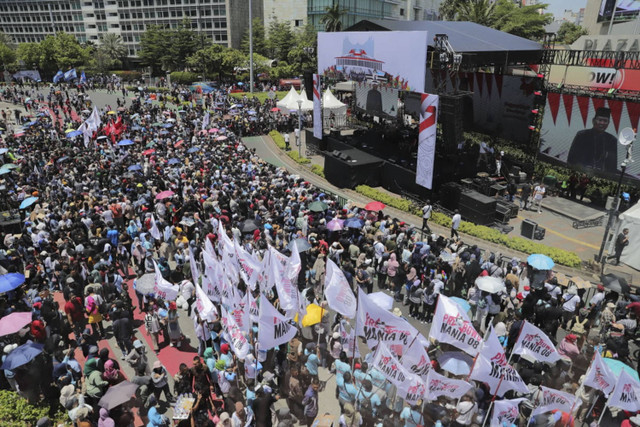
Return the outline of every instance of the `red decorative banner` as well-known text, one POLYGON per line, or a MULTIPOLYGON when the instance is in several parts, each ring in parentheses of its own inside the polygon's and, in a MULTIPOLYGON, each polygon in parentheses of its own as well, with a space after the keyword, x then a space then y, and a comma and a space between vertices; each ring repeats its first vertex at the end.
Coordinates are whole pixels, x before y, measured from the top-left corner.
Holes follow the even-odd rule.
POLYGON ((565 108, 565 112, 567 117, 568 123, 569 126, 571 123, 572 110, 573 106, 574 96, 569 94, 563 94, 562 97, 565 108))
POLYGON ((493 85, 493 74, 487 73, 485 73, 485 76, 486 84, 489 96, 491 96, 492 89, 493 85))
POLYGON ((611 111, 611 117, 613 121, 615 127, 616 133, 619 131, 619 127, 623 105, 623 101, 617 100, 611 100, 611 99, 607 101, 609 107, 611 111))
POLYGON ((483 77, 482 73, 478 73, 480 72, 476 73, 476 81, 479 93, 482 95, 483 89, 483 77))
POLYGON ((640 103, 628 101, 626 103, 627 111, 629 116, 630 122, 630 126, 635 130, 637 130, 640 119, 640 103))
POLYGON ((559 109, 560 97, 560 93, 550 92, 548 94, 547 101, 549 105, 551 112, 554 125, 556 124, 556 121, 559 109))
POLYGON ((576 99, 577 99, 578 107, 579 107, 583 122, 583 125, 586 127, 588 116, 589 102, 589 98, 584 96, 577 96, 576 99))

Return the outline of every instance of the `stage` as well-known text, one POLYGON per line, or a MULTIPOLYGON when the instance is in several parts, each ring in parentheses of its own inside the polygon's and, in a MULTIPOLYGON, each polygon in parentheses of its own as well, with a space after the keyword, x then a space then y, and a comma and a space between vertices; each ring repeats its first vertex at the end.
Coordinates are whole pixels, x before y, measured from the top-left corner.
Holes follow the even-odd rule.
POLYGON ((583 202, 562 197, 551 196, 553 197, 546 197, 543 201, 543 208, 575 221, 587 221, 596 220, 606 215, 606 211, 604 208, 594 207, 583 202))

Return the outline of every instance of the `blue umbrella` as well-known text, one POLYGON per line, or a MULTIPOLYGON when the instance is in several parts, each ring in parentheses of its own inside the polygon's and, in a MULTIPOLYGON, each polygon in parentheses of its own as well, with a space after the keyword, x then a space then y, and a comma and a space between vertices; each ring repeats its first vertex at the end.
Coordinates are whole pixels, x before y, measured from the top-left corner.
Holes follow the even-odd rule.
POLYGON ((68 133, 65 135, 69 138, 73 138, 76 137, 80 135, 82 135, 83 132, 78 130, 74 130, 74 131, 68 133))
POLYGON ((68 156, 64 156, 57 159, 56 163, 61 163, 69 159, 69 157, 68 156))
POLYGON ((298 252, 304 252, 310 249, 311 245, 306 239, 302 238, 299 238, 295 240, 289 243, 290 244, 286 247, 290 250, 293 250, 294 243, 295 241, 295 245, 297 248, 298 252))
POLYGON ((169 123, 167 123, 162 126, 165 128, 169 128, 173 127, 173 124, 169 123))
POLYGON ((160 130, 159 135, 165 135, 169 134, 169 132, 165 130, 161 131, 160 130))
POLYGON ((129 139, 124 139, 120 141, 119 141, 117 145, 120 146, 127 146, 135 144, 133 143, 135 142, 129 139))
POLYGON ((9 273, 4 275, 0 276, 0 293, 8 292, 15 289, 21 285, 25 282, 25 276, 20 273, 9 273))
POLYGON ((137 171, 142 170, 142 169, 141 165, 136 164, 128 167, 128 170, 131 171, 137 171))
POLYGON ((3 175, 7 174, 11 172, 11 170, 6 168, 0 168, 0 176, 3 175))
POLYGON ((22 201, 19 207, 19 209, 24 209, 30 206, 38 200, 40 198, 32 196, 27 198, 22 201))
POLYGON ((358 218, 349 218, 344 222, 343 226, 347 228, 359 229, 363 227, 364 223, 365 222, 358 218))
POLYGON ((198 147, 192 147, 186 152, 189 153, 194 153, 199 151, 201 149, 198 147))
POLYGON ((468 312, 469 311, 471 307, 469 303, 465 300, 461 298, 457 297, 451 297, 450 299, 456 302, 461 308, 464 312, 468 312))
POLYGON ((143 127, 139 125, 133 125, 131 128, 131 130, 135 131, 139 130, 143 130, 143 127))
POLYGON ((249 110, 247 113, 250 115, 255 115, 258 113, 254 110, 249 110))
POLYGON ((540 270, 551 270, 555 264, 553 260, 549 257, 545 255, 541 254, 531 254, 527 259, 528 264, 535 269, 540 270))
POLYGON ((0 155, 7 153, 10 150, 7 148, 0 148, 0 155))
POLYGON ((180 163, 180 160, 176 158, 171 158, 168 162, 169 165, 172 165, 180 163))
POLYGON ((604 363, 607 365, 616 378, 618 378, 624 369, 631 377, 637 381, 640 381, 637 371, 628 365, 619 360, 615 359, 607 358, 603 358, 604 363))
POLYGON ((12 370, 28 363, 41 353, 43 352, 44 344, 36 343, 29 341, 27 343, 18 347, 6 356, 5 360, 0 369, 12 370))

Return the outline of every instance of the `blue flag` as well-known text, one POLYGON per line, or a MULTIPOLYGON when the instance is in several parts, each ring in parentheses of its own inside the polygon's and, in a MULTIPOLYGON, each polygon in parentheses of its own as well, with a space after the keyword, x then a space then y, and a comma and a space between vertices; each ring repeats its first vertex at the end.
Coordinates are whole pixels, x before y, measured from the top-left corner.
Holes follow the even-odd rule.
POLYGON ((75 68, 64 73, 64 78, 65 82, 67 82, 77 78, 77 74, 75 68))
POLYGON ((84 71, 82 71, 80 79, 80 83, 83 84, 87 83, 85 82, 87 81, 86 76, 84 71))
POLYGON ((53 78, 53 82, 56 83, 57 83, 64 77, 64 73, 62 71, 58 71, 53 78))

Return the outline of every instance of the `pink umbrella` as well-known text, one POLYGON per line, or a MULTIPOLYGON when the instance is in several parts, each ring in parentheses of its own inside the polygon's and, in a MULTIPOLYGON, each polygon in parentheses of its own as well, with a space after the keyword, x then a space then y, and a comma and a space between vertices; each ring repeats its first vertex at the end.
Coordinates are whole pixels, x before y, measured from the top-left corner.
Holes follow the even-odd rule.
POLYGON ((343 229, 343 225, 344 221, 339 219, 335 218, 328 223, 327 224, 327 229, 331 231, 339 231, 343 229))
POLYGON ((229 139, 225 136, 219 136, 215 139, 218 141, 223 141, 229 139))
POLYGON ((212 128, 207 132, 211 133, 215 133, 218 132, 218 129, 216 128, 212 128))
POLYGON ((157 200, 161 200, 172 196, 175 194, 174 192, 170 190, 167 190, 157 194, 156 197, 157 200))
POLYGON ((29 324, 32 320, 32 312, 14 312, 0 319, 0 336, 10 335, 17 332, 24 327, 29 324))
POLYGON ((199 131, 199 134, 207 134, 207 130, 206 129, 204 130, 199 131))

